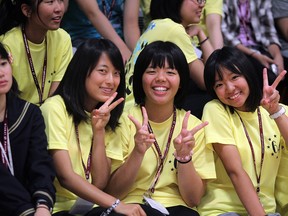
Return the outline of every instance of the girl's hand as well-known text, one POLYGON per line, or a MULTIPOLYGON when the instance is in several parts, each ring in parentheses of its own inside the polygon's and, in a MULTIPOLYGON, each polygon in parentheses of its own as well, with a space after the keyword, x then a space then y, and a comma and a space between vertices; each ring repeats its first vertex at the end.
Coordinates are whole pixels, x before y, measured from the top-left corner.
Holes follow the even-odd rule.
POLYGON ((286 71, 284 70, 279 74, 271 86, 269 86, 268 81, 267 70, 265 67, 263 70, 263 97, 261 101, 261 106, 267 110, 269 114, 273 114, 279 111, 280 107, 279 104, 280 96, 278 90, 276 90, 276 88, 279 83, 284 77, 286 73, 286 71))
POLYGON ((36 208, 36 210, 34 214, 34 216, 51 216, 51 214, 49 210, 47 208, 43 207, 44 208, 40 207, 42 208, 38 207, 40 208, 36 208))
POLYGON ((132 116, 130 115, 128 116, 129 118, 134 124, 136 128, 136 134, 134 135, 135 145, 136 150, 140 153, 143 154, 147 151, 155 141, 155 137, 154 134, 150 134, 148 130, 148 116, 145 107, 141 107, 143 116, 143 124, 142 124, 136 119, 132 116))
POLYGON ((191 130, 187 130, 189 115, 190 117, 190 111, 187 111, 183 120, 182 127, 180 134, 173 140, 174 146, 177 156, 178 157, 185 158, 185 157, 190 155, 195 145, 195 140, 194 136, 196 133, 207 125, 208 125, 208 122, 204 122, 195 127, 191 130))
POLYGON ((124 100, 124 98, 120 98, 116 101, 113 102, 113 101, 117 95, 117 92, 116 92, 98 109, 96 109, 92 111, 92 124, 93 132, 94 132, 105 129, 105 127, 107 124, 110 118, 110 112, 118 105, 124 100))
POLYGON ((116 212, 124 215, 131 216, 146 216, 146 214, 143 209, 142 209, 140 205, 136 204, 128 204, 120 203, 115 209, 116 212))

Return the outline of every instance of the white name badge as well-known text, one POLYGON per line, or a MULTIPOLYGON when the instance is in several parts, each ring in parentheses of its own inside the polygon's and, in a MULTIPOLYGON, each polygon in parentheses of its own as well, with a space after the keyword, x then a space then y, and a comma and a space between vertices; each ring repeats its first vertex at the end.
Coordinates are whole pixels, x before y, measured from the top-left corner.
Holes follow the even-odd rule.
POLYGON ((78 197, 76 201, 69 212, 69 214, 78 215, 85 215, 87 213, 93 208, 94 204, 90 202, 79 197, 78 197))
POLYGON ((144 200, 153 208, 157 210, 166 215, 169 215, 169 212, 168 211, 161 203, 157 202, 154 200, 145 196, 143 196, 144 200))

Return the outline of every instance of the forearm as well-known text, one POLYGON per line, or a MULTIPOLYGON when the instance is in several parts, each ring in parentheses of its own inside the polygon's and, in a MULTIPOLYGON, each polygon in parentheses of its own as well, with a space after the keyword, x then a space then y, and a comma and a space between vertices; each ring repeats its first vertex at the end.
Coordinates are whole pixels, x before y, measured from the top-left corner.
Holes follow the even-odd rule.
POLYGON ((110 165, 110 164, 106 155, 105 146, 104 139, 105 141, 105 129, 101 131, 94 132, 93 139, 93 143, 91 151, 91 168, 92 184, 101 189, 105 188, 108 182, 110 175, 111 170, 110 165))
POLYGON ((199 204, 202 197, 205 191, 205 184, 198 174, 194 167, 192 160, 191 162, 185 164, 177 163, 177 177, 179 190, 182 197, 186 204, 191 207, 197 206, 199 204), (191 182, 193 182, 193 186, 191 186, 191 182))
POLYGON ((237 193, 239 198, 250 216, 264 216, 265 212, 260 202, 254 187, 250 179, 250 178, 244 170, 240 173, 235 174, 237 173, 228 174, 232 182, 237 193))
POLYGON ((137 176, 143 160, 144 156, 144 155, 138 153, 134 150, 133 150, 128 158, 123 165, 122 165, 113 173, 107 186, 105 190, 105 191, 114 196, 121 198, 125 196, 131 187, 134 183, 137 176))
POLYGON ((223 47, 223 38, 221 30, 221 23, 222 19, 221 15, 217 14, 208 14, 206 18, 206 23, 209 36, 210 41, 214 49, 218 49, 223 47))
POLYGON ((202 51, 203 61, 206 62, 208 58, 214 50, 213 46, 211 45, 209 37, 207 37, 203 31, 202 29, 201 32, 200 30, 197 36, 199 41, 199 45, 200 45, 202 51))

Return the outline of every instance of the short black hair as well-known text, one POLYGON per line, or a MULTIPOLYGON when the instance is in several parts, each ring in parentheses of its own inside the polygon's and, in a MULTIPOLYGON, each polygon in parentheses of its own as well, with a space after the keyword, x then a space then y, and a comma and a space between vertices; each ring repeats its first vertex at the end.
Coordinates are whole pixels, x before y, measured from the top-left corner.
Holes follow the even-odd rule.
MULTIPOLYGON (((204 70, 204 79, 206 88, 208 93, 214 98, 218 99, 214 89, 215 82, 215 78, 216 74, 221 78, 223 77, 222 73, 224 68, 232 72, 232 73, 239 74, 244 76, 247 82, 249 87, 250 93, 245 103, 246 108, 251 112, 255 111, 260 104, 262 97, 262 89, 261 89, 257 74, 253 65, 247 57, 241 51, 234 47, 225 46, 221 49, 216 49, 209 57, 206 62, 204 70)), ((230 111, 233 113, 235 108, 230 107, 230 111)))
MULTIPOLYGON (((73 120, 75 124, 79 124, 83 120, 87 121, 88 117, 85 111, 84 106, 84 100, 87 94, 86 89, 85 83, 87 76, 89 76, 97 64, 100 58, 103 53, 107 54, 111 62, 116 69, 120 71, 120 83, 116 91, 119 92, 118 93, 115 99, 116 100, 122 97, 125 98, 125 84, 124 65, 121 53, 114 43, 107 39, 97 39, 88 39, 79 46, 67 68, 66 72, 57 89, 54 94, 55 95, 59 94, 63 99, 65 103, 66 107, 68 113, 73 116, 73 120)), ((125 103, 121 103, 112 110, 110 119, 107 125, 113 130, 115 129, 118 124, 119 118, 123 110, 124 104, 125 103)), ((99 103, 95 108, 99 108, 103 103, 99 103)))
POLYGON ((180 109, 183 108, 183 104, 184 98, 188 92, 189 74, 189 67, 185 56, 180 48, 175 44, 171 42, 156 41, 147 45, 140 53, 135 64, 134 70, 133 81, 133 91, 136 104, 145 104, 145 100, 146 96, 143 87, 142 82, 142 78, 145 71, 151 63, 153 68, 159 67, 161 68, 165 66, 165 61, 167 61, 170 68, 177 70, 180 77, 180 88, 175 96, 174 103, 175 107, 180 109))

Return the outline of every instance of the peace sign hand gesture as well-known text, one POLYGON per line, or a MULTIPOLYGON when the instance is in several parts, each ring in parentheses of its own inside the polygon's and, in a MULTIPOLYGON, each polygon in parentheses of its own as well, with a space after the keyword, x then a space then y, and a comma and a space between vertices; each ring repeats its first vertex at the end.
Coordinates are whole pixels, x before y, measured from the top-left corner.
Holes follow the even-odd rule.
POLYGON ((93 133, 95 133, 97 131, 103 130, 107 124, 110 118, 110 112, 118 105, 124 100, 124 98, 120 98, 117 100, 113 102, 113 101, 117 95, 117 92, 116 92, 98 109, 94 109, 92 112, 92 123, 93 133))
POLYGON ((203 122, 192 129, 190 130, 187 129, 189 116, 190 116, 190 111, 187 111, 183 120, 182 127, 180 134, 173 140, 174 146, 176 153, 175 158, 176 156, 179 158, 184 158, 190 155, 195 145, 195 140, 194 136, 196 133, 207 125, 208 125, 208 122, 203 122))
POLYGON ((141 109, 142 109, 143 119, 143 124, 142 124, 135 118, 131 115, 128 116, 129 118, 134 124, 136 128, 136 134, 134 135, 135 145, 135 150, 140 153, 143 154, 148 150, 155 141, 155 136, 154 134, 150 134, 148 128, 148 117, 147 112, 144 106, 142 106, 141 109))
POLYGON ((279 111, 280 108, 279 105, 280 96, 278 90, 276 90, 276 88, 281 80, 283 79, 286 73, 286 71, 284 70, 279 74, 271 86, 269 86, 268 81, 267 69, 265 67, 263 70, 263 97, 261 101, 261 106, 267 110, 269 114, 273 114, 279 111))

